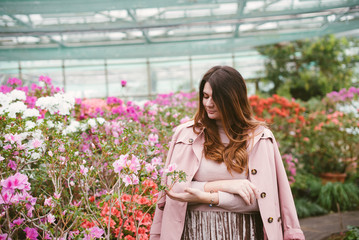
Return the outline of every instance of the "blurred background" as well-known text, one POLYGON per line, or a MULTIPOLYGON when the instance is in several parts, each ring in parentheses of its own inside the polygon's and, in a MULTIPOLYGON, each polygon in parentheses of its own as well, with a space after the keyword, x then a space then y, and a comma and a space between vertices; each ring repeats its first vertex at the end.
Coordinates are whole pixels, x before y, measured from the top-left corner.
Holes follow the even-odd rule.
POLYGON ((307 91, 317 88, 322 96, 327 92, 357 85, 359 20, 359 0, 161 0, 60 0, 0 0, 0 84, 4 84, 11 77, 19 78, 28 86, 37 82, 40 75, 50 76, 55 86, 63 87, 66 92, 78 98, 99 98, 113 96, 119 96, 134 100, 143 100, 153 98, 156 94, 196 89, 203 74, 213 65, 227 65, 235 67, 247 81, 249 93, 279 93, 284 96, 292 96, 306 100, 317 93, 306 93, 302 96, 298 96, 298 92, 307 91), (333 74, 320 70, 333 68, 335 76, 341 70, 341 82, 327 87, 329 81, 338 81, 333 74), (121 86, 121 80, 127 81, 126 89, 121 86), (321 86, 312 83, 325 81, 321 86))

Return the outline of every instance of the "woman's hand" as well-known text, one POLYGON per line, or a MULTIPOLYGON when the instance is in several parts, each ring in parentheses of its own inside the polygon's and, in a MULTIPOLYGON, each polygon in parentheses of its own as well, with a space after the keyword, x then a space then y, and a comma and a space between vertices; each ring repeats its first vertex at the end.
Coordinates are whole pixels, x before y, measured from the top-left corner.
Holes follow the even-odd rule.
POLYGON ((259 191, 256 187, 256 186, 246 179, 234 179, 232 180, 223 180, 211 182, 206 183, 205 187, 205 191, 221 191, 239 195, 240 196, 241 196, 247 205, 251 205, 256 199, 260 197, 259 195, 259 191))
POLYGON ((167 191, 166 192, 167 196, 174 200, 183 202, 198 203, 209 203, 218 204, 218 194, 216 193, 211 193, 204 192, 194 188, 188 188, 183 191, 186 191, 182 193, 178 193, 171 191, 173 190, 167 191))

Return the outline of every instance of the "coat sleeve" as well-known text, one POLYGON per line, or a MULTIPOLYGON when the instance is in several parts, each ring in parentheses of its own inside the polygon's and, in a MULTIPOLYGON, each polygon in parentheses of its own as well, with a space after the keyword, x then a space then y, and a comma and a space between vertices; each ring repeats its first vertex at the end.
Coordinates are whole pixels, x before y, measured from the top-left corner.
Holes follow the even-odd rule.
MULTIPOLYGON (((242 197, 237 194, 227 193, 229 192, 218 191, 218 198, 219 202, 216 206, 224 209, 228 211, 241 212, 246 212, 257 211, 258 209, 258 204, 256 203, 250 204, 252 205, 247 205, 244 201, 242 197)), ((206 182, 192 181, 191 183, 191 187, 197 189, 201 191, 205 191, 204 188, 204 184, 205 186, 206 182)))
POLYGON ((280 205, 281 215, 283 227, 284 236, 284 240, 293 240, 295 239, 304 240, 305 238, 300 226, 291 190, 289 183, 283 163, 279 150, 277 143, 273 136, 273 144, 275 161, 277 176, 278 190, 280 205))
MULTIPOLYGON (((165 192, 161 191, 158 196, 158 200, 159 199, 157 203, 153 220, 151 227, 150 234, 150 240, 155 240, 160 239, 163 212, 166 202, 166 197, 165 192)), ((170 143, 169 150, 166 158, 165 169, 170 164, 173 153, 174 148, 179 132, 179 127, 178 127, 175 132, 170 143)), ((167 180, 165 176, 163 176, 161 183, 162 185, 166 184, 167 180)))

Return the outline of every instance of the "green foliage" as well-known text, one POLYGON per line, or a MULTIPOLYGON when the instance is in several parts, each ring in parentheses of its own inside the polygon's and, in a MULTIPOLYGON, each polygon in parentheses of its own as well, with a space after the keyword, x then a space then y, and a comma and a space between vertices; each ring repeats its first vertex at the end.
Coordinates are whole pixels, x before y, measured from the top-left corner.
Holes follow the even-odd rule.
POLYGON ((318 199, 318 204, 328 210, 337 211, 339 206, 341 211, 352 210, 358 206, 359 202, 359 187, 352 183, 342 183, 338 182, 332 183, 330 182, 322 187, 318 199))
POLYGON ((347 226, 348 230, 346 233, 344 240, 355 240, 359 239, 359 226, 349 226, 351 225, 347 226))
POLYGON ((297 212, 299 218, 303 218, 307 217, 320 215, 327 214, 328 212, 328 211, 316 203, 313 202, 304 198, 297 198, 299 199, 295 199, 295 204, 297 212))
POLYGON ((328 213, 328 211, 321 206, 316 202, 322 187, 321 180, 313 175, 307 173, 305 174, 301 173, 295 177, 296 181, 292 185, 292 192, 294 196, 295 204, 297 212, 299 218, 321 215, 328 213))
POLYGON ((356 54, 348 54, 348 49, 358 47, 358 40, 342 38, 336 38, 332 35, 328 35, 321 38, 314 39, 300 40, 283 44, 283 43, 259 47, 257 50, 263 55, 267 57, 265 64, 265 74, 264 81, 273 83, 274 87, 269 91, 270 95, 276 93, 287 97, 291 96, 306 101, 313 97, 323 97, 326 93, 339 90, 351 86, 354 73, 354 67, 359 58, 356 54))
POLYGON ((303 174, 302 172, 301 174, 297 174, 295 178, 296 181, 292 184, 292 192, 295 198, 305 198, 312 201, 313 202, 317 199, 321 190, 322 186, 320 178, 317 177, 308 173, 303 174))

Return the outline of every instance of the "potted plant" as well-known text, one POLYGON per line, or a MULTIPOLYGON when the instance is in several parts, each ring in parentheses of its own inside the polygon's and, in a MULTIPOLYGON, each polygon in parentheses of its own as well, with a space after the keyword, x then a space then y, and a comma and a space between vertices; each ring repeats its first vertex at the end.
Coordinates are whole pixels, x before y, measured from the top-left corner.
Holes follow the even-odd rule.
POLYGON ((348 167, 356 162, 359 154, 357 150, 359 141, 359 137, 358 118, 355 113, 351 112, 338 111, 335 106, 326 105, 327 110, 321 110, 310 113, 308 116, 306 124, 302 129, 301 135, 302 133, 301 143, 299 149, 302 159, 305 163, 305 167, 309 172, 322 177, 324 184, 328 181, 339 181, 344 182, 347 173, 348 167))

